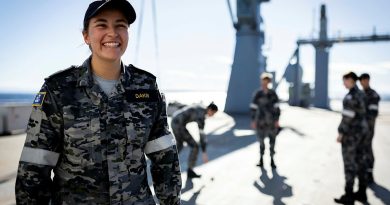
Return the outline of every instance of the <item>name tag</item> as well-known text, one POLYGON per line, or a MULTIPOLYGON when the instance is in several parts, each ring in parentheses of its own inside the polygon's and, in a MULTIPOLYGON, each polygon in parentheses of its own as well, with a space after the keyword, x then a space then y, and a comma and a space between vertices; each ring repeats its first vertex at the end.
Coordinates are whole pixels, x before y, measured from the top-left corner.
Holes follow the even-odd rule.
POLYGON ((158 94, 159 96, 158 90, 126 90, 125 96, 126 94, 126 100, 129 102, 154 102, 158 101, 158 94))

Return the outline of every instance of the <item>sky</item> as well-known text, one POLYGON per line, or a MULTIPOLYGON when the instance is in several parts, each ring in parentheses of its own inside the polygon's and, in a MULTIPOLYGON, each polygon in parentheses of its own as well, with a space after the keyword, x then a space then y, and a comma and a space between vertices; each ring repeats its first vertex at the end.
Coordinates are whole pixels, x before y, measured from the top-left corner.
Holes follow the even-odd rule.
MULTIPOLYGON (((157 45, 154 37, 155 29, 152 14, 152 0, 130 0, 140 17, 141 1, 144 1, 143 23, 141 28, 138 20, 129 27, 130 37, 128 49, 122 59, 127 64, 133 64, 158 76, 161 90, 200 90, 227 91, 235 45, 235 33, 229 13, 226 0, 156 0, 157 30, 157 45)), ((73 65, 80 65, 90 54, 88 47, 84 44, 81 33, 84 13, 90 1, 70 0, 65 1, 53 0, 12 0, 0 6, 0 43, 2 47, 0 51, 0 92, 34 93, 40 89, 45 77, 73 65)), ((296 48, 297 38, 317 37, 319 28, 319 10, 322 3, 327 4, 328 32, 329 37, 371 35, 375 26, 376 34, 390 34, 390 11, 390 1, 386 0, 322 0, 271 0, 270 2, 261 4, 261 11, 264 23, 266 42, 263 48, 267 59, 267 70, 276 71, 277 79, 281 77, 291 56, 296 48)), ((372 75, 372 85, 381 95, 390 94, 390 42, 372 43, 337 44, 330 49, 329 91, 330 97, 340 97, 346 93, 341 81, 342 74, 351 70, 357 73, 368 72, 372 75)), ((304 74, 304 81, 313 84, 314 74, 314 49, 309 45, 301 48, 301 62, 304 74)), ((279 93, 286 93, 286 84, 277 89, 279 93)), ((234 11, 236 0, 231 0, 234 11)))

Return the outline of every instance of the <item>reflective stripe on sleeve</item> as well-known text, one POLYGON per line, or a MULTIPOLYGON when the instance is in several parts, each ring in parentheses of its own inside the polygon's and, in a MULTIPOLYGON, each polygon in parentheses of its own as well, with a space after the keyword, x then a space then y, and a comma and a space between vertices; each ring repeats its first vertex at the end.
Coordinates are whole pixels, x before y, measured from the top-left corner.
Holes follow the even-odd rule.
POLYGON ((378 105, 374 104, 370 104, 368 107, 368 109, 373 110, 378 110, 378 105))
POLYGON ((345 110, 342 111, 342 115, 348 117, 353 118, 356 114, 354 111, 350 110, 343 109, 345 110))
POLYGON ((250 108, 254 109, 258 109, 258 105, 254 104, 255 103, 250 103, 250 108))
POLYGON ((274 108, 279 108, 280 104, 279 103, 275 103, 274 106, 274 108))
POLYGON ((54 152, 42 149, 36 148, 24 147, 22 153, 20 161, 38 164, 41 165, 55 166, 56 165, 59 158, 59 153, 54 152))
POLYGON ((147 154, 163 150, 177 144, 176 143, 174 137, 170 134, 169 134, 148 142, 145 147, 145 153, 147 154))

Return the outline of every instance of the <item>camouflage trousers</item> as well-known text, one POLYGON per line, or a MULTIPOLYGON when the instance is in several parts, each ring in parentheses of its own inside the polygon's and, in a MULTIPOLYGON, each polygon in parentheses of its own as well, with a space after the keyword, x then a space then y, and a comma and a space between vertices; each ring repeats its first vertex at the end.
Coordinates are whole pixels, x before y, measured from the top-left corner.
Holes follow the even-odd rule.
POLYGON ((372 147, 372 143, 374 135, 375 127, 375 119, 371 120, 368 120, 369 129, 369 133, 368 138, 365 142, 365 146, 367 150, 367 158, 368 168, 368 172, 372 172, 373 171, 374 163, 375 160, 372 147))
POLYGON ((270 156, 273 157, 275 153, 275 149, 276 133, 277 132, 276 129, 257 129, 257 138, 259 142, 260 146, 260 152, 261 158, 264 154, 265 150, 265 145, 264 141, 267 136, 269 138, 270 152, 270 156))
POLYGON ((356 134, 352 136, 343 136, 342 143, 341 142, 342 148, 342 153, 344 165, 345 180, 346 184, 345 187, 345 191, 350 193, 353 191, 354 181, 357 176, 359 180, 359 187, 367 187, 367 169, 368 165, 367 161, 367 151, 366 146, 364 142, 366 140, 366 136, 362 134, 356 134))
POLYGON ((198 144, 187 130, 185 125, 175 124, 177 123, 172 123, 171 126, 174 135, 176 140, 178 152, 179 152, 179 154, 183 147, 183 143, 186 142, 187 144, 191 149, 190 154, 188 160, 188 166, 189 170, 194 168, 196 164, 199 151, 199 146, 198 144))

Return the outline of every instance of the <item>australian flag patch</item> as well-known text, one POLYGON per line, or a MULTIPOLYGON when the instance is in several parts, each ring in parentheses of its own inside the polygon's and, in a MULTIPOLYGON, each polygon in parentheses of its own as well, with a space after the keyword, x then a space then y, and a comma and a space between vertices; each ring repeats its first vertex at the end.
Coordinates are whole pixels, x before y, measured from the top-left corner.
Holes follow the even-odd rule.
POLYGON ((42 106, 44 99, 46 95, 46 92, 39 92, 36 96, 33 102, 32 106, 42 106))

